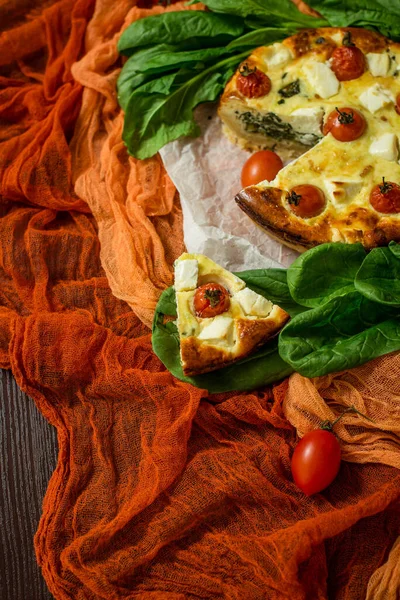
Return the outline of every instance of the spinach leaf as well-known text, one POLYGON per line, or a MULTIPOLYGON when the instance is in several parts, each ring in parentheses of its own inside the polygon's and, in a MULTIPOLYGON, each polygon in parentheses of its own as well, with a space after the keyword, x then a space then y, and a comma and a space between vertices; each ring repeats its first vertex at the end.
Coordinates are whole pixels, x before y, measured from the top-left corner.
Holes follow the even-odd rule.
POLYGON ((342 27, 355 26, 376 29, 384 35, 396 41, 400 39, 400 5, 399 0, 308 0, 307 4, 316 10, 327 19, 332 26, 342 27))
POLYGON ((279 337, 279 354, 294 370, 307 377, 317 377, 328 373, 356 367, 372 359, 390 352, 400 349, 400 320, 398 310, 368 300, 357 291, 353 291, 344 295, 335 297, 327 303, 294 317, 282 330, 279 337))
POLYGON ((175 45, 183 43, 180 48, 186 50, 216 46, 222 46, 243 34, 244 28, 243 20, 236 16, 228 15, 221 15, 209 12, 199 11, 176 11, 151 16, 135 21, 125 30, 118 41, 118 52, 130 56, 139 48, 165 43, 175 45))
POLYGON ((244 49, 248 47, 252 49, 261 46, 270 44, 274 42, 280 41, 295 33, 296 28, 287 28, 279 27, 281 28, 264 27, 247 33, 232 41, 225 47, 229 50, 244 49))
MULTIPOLYGON (((317 19, 301 12, 297 8, 291 0, 243 0, 239 1, 229 0, 202 0, 202 3, 215 13, 221 13, 241 16, 242 18, 251 17, 253 20, 256 16, 271 25, 275 25, 280 26, 289 24, 295 24, 299 27, 320 27, 328 25, 327 21, 323 19, 317 19)), ((196 0, 192 5, 201 0, 196 0)))
POLYGON ((362 264, 355 278, 355 287, 358 291, 369 299, 373 301, 392 306, 400 307, 400 256, 396 256, 393 251, 397 252, 399 248, 397 244, 388 248, 377 248, 371 251, 362 264))
POLYGON ((393 241, 392 240, 389 244, 389 249, 392 253, 392 254, 398 258, 400 258, 400 244, 393 241))
POLYGON ((194 136, 199 134, 199 128, 193 117, 193 110, 198 104, 215 100, 221 92, 229 79, 233 74, 240 59, 246 57, 248 52, 220 61, 201 72, 179 86, 172 86, 173 82, 168 79, 168 75, 157 80, 155 86, 150 82, 133 91, 126 107, 126 117, 124 123, 123 138, 130 154, 140 159, 144 159, 154 155, 165 144, 182 136, 194 136), (162 80, 166 80, 168 84, 164 89, 162 80))
POLYGON ((278 90, 278 94, 283 98, 290 98, 300 93, 300 81, 297 79, 278 90))
POLYGON ((119 77, 117 85, 118 89, 118 100, 121 106, 125 111, 128 104, 130 96, 135 89, 154 78, 154 75, 162 74, 166 74, 170 71, 177 71, 178 68, 180 74, 191 75, 183 78, 182 82, 194 76, 208 64, 215 62, 215 59, 225 56, 229 54, 225 47, 219 48, 211 48, 204 50, 197 50, 186 52, 180 52, 176 50, 176 47, 165 44, 160 44, 153 48, 149 48, 139 51, 128 59, 123 68, 119 77))
POLYGON ((232 54, 226 47, 209 48, 199 50, 181 51, 177 51, 176 47, 170 46, 165 44, 161 44, 154 47, 138 51, 136 54, 129 58, 124 68, 129 64, 135 65, 137 72, 155 74, 186 67, 187 68, 193 67, 200 62, 204 65, 213 62, 217 59, 232 54))
MULTIPOLYGON (((195 76, 199 72, 194 69, 179 69, 178 71, 170 72, 155 78, 153 74, 147 73, 130 72, 131 64, 126 72, 123 69, 118 80, 118 100, 121 107, 126 111, 132 93, 137 90, 149 95, 158 93, 165 94, 170 93, 184 83, 195 76)), ((130 64, 128 59, 126 65, 130 64)), ((131 67, 134 68, 134 62, 131 67)))
MULTIPOLYGON (((293 369, 279 357, 277 337, 266 344, 258 351, 245 358, 217 371, 194 377, 184 377, 180 361, 179 338, 176 326, 173 321, 165 322, 165 316, 176 316, 175 290, 171 287, 164 291, 158 302, 153 322, 152 341, 153 349, 155 353, 171 373, 180 380, 188 382, 198 387, 207 389, 209 393, 216 393, 228 391, 238 391, 254 389, 280 380, 292 373, 293 369)), ((250 280, 255 278, 260 285, 273 289, 284 288, 283 279, 272 274, 268 281, 254 275, 255 271, 249 271, 238 274, 255 291, 263 290, 267 297, 267 288, 259 288, 255 289, 250 280), (249 274, 249 281, 247 281, 247 274, 249 274)), ((264 275, 269 271, 265 270, 264 275)))
POLYGON ((366 253, 361 244, 328 243, 320 245, 306 252, 297 258, 288 269, 287 281, 292 298, 299 304, 308 307, 318 307, 336 296, 345 294, 354 290, 354 279, 359 268, 366 255, 366 253))

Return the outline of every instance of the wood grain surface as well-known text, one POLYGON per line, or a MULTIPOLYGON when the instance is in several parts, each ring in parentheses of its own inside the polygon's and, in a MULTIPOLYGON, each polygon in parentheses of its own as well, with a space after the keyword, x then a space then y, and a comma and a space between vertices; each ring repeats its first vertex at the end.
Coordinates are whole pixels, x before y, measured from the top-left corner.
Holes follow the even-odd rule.
POLYGON ((35 559, 33 540, 40 517, 42 503, 49 479, 56 465, 57 451, 57 442, 56 431, 42 416, 31 399, 20 390, 10 372, 0 369, 0 596, 1 600, 49 600, 53 598, 47 588, 35 559))

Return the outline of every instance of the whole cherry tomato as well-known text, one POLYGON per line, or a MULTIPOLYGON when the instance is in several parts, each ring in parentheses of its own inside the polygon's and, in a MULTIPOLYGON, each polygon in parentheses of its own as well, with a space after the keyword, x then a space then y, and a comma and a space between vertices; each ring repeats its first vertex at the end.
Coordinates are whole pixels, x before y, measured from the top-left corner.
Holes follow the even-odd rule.
POLYGON ((336 437, 331 431, 324 429, 316 429, 304 435, 296 447, 292 456, 291 467, 293 478, 297 486, 307 495, 311 495, 321 491, 331 484, 337 475, 340 467, 341 457, 341 451, 339 443, 336 437))
POLYGON ((230 305, 230 297, 226 288, 219 284, 215 283, 207 283, 197 288, 194 297, 194 306, 196 315, 202 318, 208 318, 213 317, 227 311, 230 305))
POLYGON ((342 414, 333 421, 326 421, 322 422, 320 428, 305 434, 296 447, 292 456, 291 465, 291 469, 294 481, 299 488, 308 496, 321 491, 331 484, 337 475, 340 468, 341 456, 341 450, 339 442, 333 432, 333 428, 336 424, 346 413, 351 412, 357 413, 369 421, 374 421, 360 412, 353 405, 343 410, 342 414))
POLYGON ((379 212, 387 214, 392 213, 400 213, 400 186, 396 183, 390 182, 386 182, 383 176, 382 183, 375 186, 372 190, 370 196, 370 202, 374 209, 379 212))
POLYGON ((271 80, 265 73, 256 67, 252 68, 246 63, 239 67, 239 74, 236 81, 236 87, 241 94, 249 98, 258 98, 267 95, 271 89, 271 80))
POLYGON ((264 150, 253 153, 245 163, 242 169, 241 176, 241 182, 243 187, 257 184, 264 180, 270 181, 274 179, 278 172, 283 167, 283 163, 280 157, 274 152, 270 150, 264 150))
POLYGON ((326 204, 324 192, 317 187, 312 185, 304 184, 293 187, 288 193, 286 197, 287 200, 293 213, 302 218, 310 218, 319 215, 323 210, 326 204))
POLYGON ((365 70, 365 58, 363 52, 355 46, 339 46, 333 52, 331 58, 331 67, 336 76, 339 81, 346 81, 355 79, 361 76, 365 70))
POLYGON ((339 108, 335 108, 329 115, 323 129, 324 136, 331 133, 336 140, 343 142, 347 142, 356 140, 362 135, 366 127, 366 121, 363 115, 355 109, 347 107, 339 108))

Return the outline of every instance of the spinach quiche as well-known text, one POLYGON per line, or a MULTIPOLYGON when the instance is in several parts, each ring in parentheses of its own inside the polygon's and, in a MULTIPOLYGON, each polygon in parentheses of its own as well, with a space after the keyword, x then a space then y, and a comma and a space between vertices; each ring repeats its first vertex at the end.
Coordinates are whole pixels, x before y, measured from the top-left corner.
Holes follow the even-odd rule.
POLYGON ((177 325, 180 342, 180 353, 182 368, 185 375, 194 376, 221 368, 250 354, 278 333, 289 318, 285 311, 248 287, 243 280, 226 270, 204 255, 184 253, 175 262, 174 285, 176 295, 177 315, 177 325))
POLYGON ((287 245, 299 251, 327 242, 360 242, 367 248, 385 245, 391 240, 400 241, 400 173, 398 136, 400 129, 400 44, 394 43, 374 32, 356 28, 323 28, 303 31, 273 46, 259 48, 242 64, 228 84, 221 99, 219 113, 224 125, 224 132, 232 141, 250 150, 273 149, 288 163, 272 181, 245 188, 235 197, 238 206, 271 235, 287 245))

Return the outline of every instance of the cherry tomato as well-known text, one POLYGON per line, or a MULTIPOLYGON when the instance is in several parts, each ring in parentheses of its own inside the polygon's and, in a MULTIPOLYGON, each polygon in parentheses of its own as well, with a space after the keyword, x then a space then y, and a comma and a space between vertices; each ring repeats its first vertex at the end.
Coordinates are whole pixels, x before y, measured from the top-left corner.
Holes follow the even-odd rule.
POLYGON ((317 429, 305 434, 296 447, 292 457, 291 464, 292 475, 297 486, 307 495, 311 495, 321 491, 331 484, 337 475, 340 467, 341 457, 341 451, 339 443, 334 434, 327 430, 323 429, 317 429))
POLYGON ((396 98, 396 104, 395 109, 396 113, 400 115, 400 94, 398 94, 396 98))
POLYGON ((286 198, 292 211, 298 216, 304 218, 310 218, 319 215, 323 210, 325 206, 325 197, 323 192, 317 187, 312 185, 305 184, 296 186, 289 191, 286 198))
POLYGON ((365 67, 365 58, 363 52, 355 46, 339 46, 333 52, 331 58, 331 67, 336 76, 339 81, 346 81, 355 79, 359 77, 364 73, 365 67))
POLYGON ((208 283, 197 288, 194 297, 194 306, 196 315, 202 318, 206 318, 213 317, 227 311, 230 305, 230 299, 228 291, 222 285, 215 283, 208 283))
POLYGON ((243 187, 255 185, 264 180, 270 181, 274 179, 278 172, 283 167, 283 163, 280 157, 274 152, 270 150, 264 150, 253 153, 245 163, 242 169, 241 176, 241 182, 243 187))
POLYGON ((379 212, 387 214, 392 213, 400 213, 400 187, 398 184, 391 182, 385 182, 383 177, 382 183, 375 186, 372 190, 370 196, 370 202, 374 209, 379 212))
POLYGON ((239 70, 239 74, 236 81, 236 87, 241 94, 249 98, 256 98, 267 95, 271 89, 271 80, 265 73, 256 67, 252 68, 246 63, 240 66, 239 70))
POLYGON ((337 141, 346 142, 353 141, 361 137, 366 127, 366 121, 363 115, 355 109, 347 107, 336 108, 336 109, 330 113, 324 126, 323 131, 324 135, 326 135, 330 132, 337 141))

